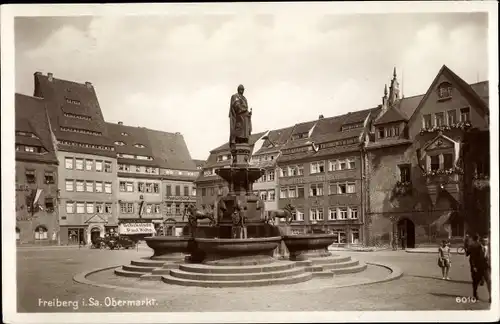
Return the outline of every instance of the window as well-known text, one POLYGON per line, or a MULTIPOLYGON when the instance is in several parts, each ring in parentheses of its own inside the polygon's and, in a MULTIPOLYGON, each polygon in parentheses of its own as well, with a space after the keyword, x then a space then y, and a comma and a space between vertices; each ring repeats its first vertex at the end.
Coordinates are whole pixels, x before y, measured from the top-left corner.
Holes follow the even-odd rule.
POLYGON ((107 214, 111 214, 112 212, 112 204, 110 203, 105 203, 105 213, 107 214))
POLYGON ((356 188, 355 183, 347 183, 347 193, 354 193, 356 192, 356 188))
POLYGON ((301 211, 297 210, 295 214, 294 215, 294 220, 297 221, 303 221, 304 219, 304 213, 301 211))
POLYGON ((348 218, 353 219, 358 219, 358 208, 356 207, 351 207, 350 210, 350 217, 348 218))
POLYGON ((296 198, 297 194, 297 188, 295 187, 289 187, 288 190, 288 198, 296 198))
POLYGON ((329 161, 329 171, 336 171, 338 168, 338 161, 336 160, 332 160, 334 161, 329 161))
POLYGON ((112 183, 108 182, 105 182, 105 192, 108 193, 112 193, 112 183))
POLYGON ((25 152, 35 152, 35 148, 30 146, 25 146, 25 152))
POLYGON ((85 160, 77 158, 75 160, 75 169, 78 170, 83 170, 84 168, 83 164, 85 160))
MULTIPOLYGON (((159 193, 159 184, 157 183, 153 183, 153 193, 159 193)), ((184 189, 186 190, 184 192, 185 196, 189 196, 189 187, 186 186, 184 189)))
POLYGON ((334 195, 338 193, 337 183, 330 183, 329 186, 329 193, 330 195, 334 195))
POLYGON ((25 171, 26 181, 29 183, 35 183, 36 181, 35 170, 27 170, 25 171))
POLYGON ((70 214, 74 213, 74 202, 66 202, 66 213, 70 214))
POLYGON ((160 204, 154 204, 154 213, 156 214, 160 214, 161 212, 161 208, 160 204))
POLYGON ((427 114, 423 116, 423 126, 426 130, 427 129, 432 127, 432 123, 431 116, 430 114, 427 114))
POLYGON ((348 211, 347 207, 341 207, 339 208, 338 219, 344 220, 348 218, 348 211))
POLYGON ((267 192, 265 191, 263 192, 261 192, 260 195, 260 199, 264 201, 267 201, 267 192))
POLYGON ((85 170, 88 171, 92 171, 93 163, 95 161, 91 160, 87 160, 89 159, 85 160, 85 170))
MULTIPOLYGON (((177 196, 181 196, 181 189, 180 185, 176 185, 175 190, 175 195, 177 196)), ((211 188, 212 190, 212 196, 213 194, 213 188, 211 188)))
POLYGON ((109 161, 105 161, 104 167, 105 172, 110 173, 112 172, 112 163, 109 161))
POLYGON ((132 203, 122 203, 124 202, 120 203, 120 213, 125 214, 132 214, 134 211, 134 204, 132 203))
POLYGON ((287 198, 287 192, 288 192, 287 188, 281 188, 280 191, 280 198, 287 198))
POLYGON ((400 182, 405 183, 405 182, 409 182, 411 181, 410 172, 410 166, 408 165, 399 165, 400 177, 400 182))
POLYGON ((66 179, 65 181, 65 185, 66 191, 70 192, 74 191, 74 181, 72 180, 66 179))
POLYGON ((303 165, 299 165, 297 169, 298 173, 299 177, 300 176, 304 175, 304 169, 303 165))
POLYGON ((322 220, 324 219, 323 214, 323 210, 320 208, 312 208, 310 211, 310 220, 313 221, 317 221, 322 220))
POLYGON ((435 126, 438 127, 443 126, 445 124, 444 113, 440 112, 435 114, 435 126))
POLYGON ((355 160, 356 159, 352 158, 347 160, 348 168, 349 169, 355 169, 356 163, 355 165, 355 160))
POLYGON ((126 182, 126 192, 133 192, 134 190, 133 182, 126 182))
POLYGON ((470 110, 467 106, 467 108, 464 108, 460 109, 460 116, 461 122, 470 122, 470 110))
POLYGON ((126 144, 122 141, 115 141, 114 144, 118 146, 123 146, 126 144))
POLYGON ((267 180, 267 175, 265 172, 260 179, 262 182, 266 182, 267 180))
POLYGON ((274 181, 275 178, 275 174, 274 170, 270 170, 269 172, 268 170, 268 180, 270 181, 274 181))
POLYGON ((80 101, 74 99, 66 98, 65 98, 67 103, 75 105, 80 105, 80 101))
POLYGON ((84 192, 84 181, 82 180, 76 180, 76 191, 79 192, 84 192))
MULTIPOLYGON (((166 185, 166 196, 172 196, 172 189, 171 185, 166 185)), ((202 189, 202 193, 204 197, 205 195, 205 193, 203 193, 207 190, 203 191, 202 189)), ((203 189, 205 189, 204 187, 203 189)))
POLYGON ((54 174, 53 172, 47 171, 45 173, 45 183, 48 184, 53 184, 55 183, 54 174))
POLYGON ((73 169, 73 158, 67 157, 65 159, 65 168, 68 169, 73 169))
POLYGON ((37 226, 37 227, 35 230, 35 240, 44 240, 48 239, 48 233, 47 229, 43 226, 39 225, 41 226, 37 226))
POLYGON ((148 193, 152 193, 153 191, 153 184, 151 183, 146 183, 146 192, 148 193))
POLYGON ((152 170, 152 168, 150 167, 145 167, 145 173, 149 173, 147 174, 152 173, 153 173, 152 170))
POLYGON ((329 220, 336 220, 337 218, 337 208, 333 207, 331 208, 329 208, 329 212, 328 217, 329 220))
POLYGON ((104 208, 102 203, 96 203, 95 208, 96 206, 96 213, 101 214, 105 213, 104 212, 104 208))
POLYGON ((346 194, 347 192, 347 185, 345 183, 341 183, 339 184, 338 185, 338 189, 337 193, 340 194, 346 194))
POLYGON ((287 177, 288 175, 288 171, 287 167, 282 167, 281 170, 281 177, 287 177))
POLYGON ((129 134, 125 132, 122 132, 121 135, 124 136, 129 136, 129 134))
POLYGON ((96 161, 95 168, 96 171, 98 172, 102 172, 103 170, 103 161, 96 161))
POLYGON ((431 171, 435 171, 439 169, 440 165, 439 164, 439 156, 437 155, 435 155, 430 157, 431 163, 430 168, 431 166, 431 171))
POLYGON ((288 167, 289 176, 297 176, 297 167, 295 166, 290 166, 292 167, 288 167))
POLYGON ((339 170, 346 170, 348 166, 347 162, 344 160, 340 160, 339 163, 339 170))
POLYGON ((318 173, 323 173, 324 171, 324 162, 322 161, 318 162, 312 162, 311 165, 311 174, 318 173))
POLYGON ((268 190, 268 200, 271 201, 275 201, 275 192, 274 190, 270 190, 269 192, 268 190))
POLYGON ((86 181, 86 191, 89 192, 93 192, 94 190, 94 182, 92 181, 86 181))
POLYGON ((441 83, 438 89, 438 93, 439 99, 446 99, 451 97, 452 95, 452 88, 451 84, 447 82, 442 82, 444 83, 441 83))
POLYGON ((453 167, 453 155, 449 153, 445 154, 443 154, 443 159, 444 169, 449 169, 453 167))
MULTIPOLYGON (((206 188, 202 188, 201 192, 202 196, 203 197, 207 196, 206 188)), ((169 189, 169 186, 167 186, 167 189, 169 189)))
POLYGON ((77 202, 76 205, 76 213, 81 214, 85 213, 85 203, 81 202, 77 202))
POLYGON ((304 198, 305 196, 305 194, 304 187, 301 186, 297 188, 297 194, 298 198, 304 198))
POLYGON ((447 110, 448 125, 453 125, 457 123, 457 115, 456 110, 449 110, 448 112, 447 110))
POLYGON ((142 144, 135 144, 134 146, 137 148, 143 148, 146 147, 142 144))
POLYGON ((378 129, 379 138, 383 139, 385 136, 385 129, 381 127, 381 128, 378 129))
POLYGON ((102 193, 103 191, 103 182, 96 182, 95 185, 95 192, 98 193, 102 193))
POLYGON ((360 236, 359 229, 351 229, 351 244, 359 244, 360 240, 360 236))
POLYGON ((89 214, 93 214, 94 212, 94 203, 92 202, 87 202, 86 205, 86 213, 89 214))
POLYGON ((124 181, 120 181, 119 184, 119 188, 120 192, 125 192, 126 190, 126 182, 124 181))
POLYGON ((168 215, 172 214, 172 209, 171 204, 167 204, 166 207, 166 214, 168 215))
POLYGON ((146 207, 146 211, 144 211, 148 214, 151 214, 153 209, 153 206, 151 204, 147 204, 146 207))
POLYGON ((174 204, 175 206, 175 213, 176 215, 180 215, 181 213, 181 208, 180 204, 174 204))
POLYGON ((322 196, 323 194, 323 184, 311 184, 310 187, 310 196, 322 196))

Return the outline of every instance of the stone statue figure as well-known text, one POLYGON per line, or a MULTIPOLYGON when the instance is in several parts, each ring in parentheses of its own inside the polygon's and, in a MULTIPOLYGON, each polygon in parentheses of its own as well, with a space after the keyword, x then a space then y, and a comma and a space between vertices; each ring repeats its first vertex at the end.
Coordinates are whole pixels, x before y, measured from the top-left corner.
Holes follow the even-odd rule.
POLYGON ((237 89, 237 93, 231 96, 229 116, 230 120, 230 136, 229 143, 232 150, 236 143, 248 143, 251 133, 252 129, 251 118, 252 113, 251 108, 249 111, 247 99, 243 96, 244 90, 244 85, 239 85, 237 89))

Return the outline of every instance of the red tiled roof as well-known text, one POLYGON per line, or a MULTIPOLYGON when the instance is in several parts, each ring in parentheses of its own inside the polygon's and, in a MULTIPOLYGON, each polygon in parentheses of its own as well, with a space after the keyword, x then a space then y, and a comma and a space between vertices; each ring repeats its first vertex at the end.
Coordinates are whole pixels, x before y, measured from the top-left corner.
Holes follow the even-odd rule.
POLYGON ((15 130, 32 133, 38 137, 39 139, 21 136, 16 136, 16 143, 37 146, 41 146, 48 152, 44 154, 40 154, 25 152, 16 152, 16 159, 28 160, 38 162, 52 163, 57 164, 58 162, 52 140, 48 122, 47 113, 44 100, 43 99, 15 93, 15 130))

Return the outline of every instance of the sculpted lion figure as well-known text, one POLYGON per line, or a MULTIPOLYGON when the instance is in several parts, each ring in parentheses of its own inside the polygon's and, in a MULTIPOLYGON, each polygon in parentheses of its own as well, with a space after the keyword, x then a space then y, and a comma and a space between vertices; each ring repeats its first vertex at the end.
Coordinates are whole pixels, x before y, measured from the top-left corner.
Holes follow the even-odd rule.
POLYGON ((286 204, 283 209, 276 210, 270 211, 268 216, 266 217, 266 221, 269 225, 270 223, 275 224, 275 219, 285 219, 285 223, 289 226, 293 218, 293 216, 296 212, 296 208, 290 204, 286 204))

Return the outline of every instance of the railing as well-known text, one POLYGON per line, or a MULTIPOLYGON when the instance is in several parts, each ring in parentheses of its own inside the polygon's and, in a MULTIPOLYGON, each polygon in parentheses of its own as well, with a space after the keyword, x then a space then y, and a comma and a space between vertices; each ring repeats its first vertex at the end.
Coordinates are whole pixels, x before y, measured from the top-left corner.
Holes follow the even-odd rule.
POLYGON ((470 128, 472 126, 470 122, 458 122, 451 125, 432 126, 428 127, 423 127, 420 131, 420 135, 427 133, 439 132, 443 132, 456 129, 462 130, 466 130, 470 128))
POLYGON ((410 195, 412 191, 412 187, 411 182, 408 181, 404 182, 398 181, 395 186, 393 190, 394 197, 395 196, 401 196, 410 195))
POLYGON ((450 182, 455 183, 459 181, 459 176, 464 174, 463 173, 463 169, 459 167, 452 167, 454 168, 433 170, 428 172, 424 172, 423 174, 427 179, 427 183, 448 183, 450 182))

